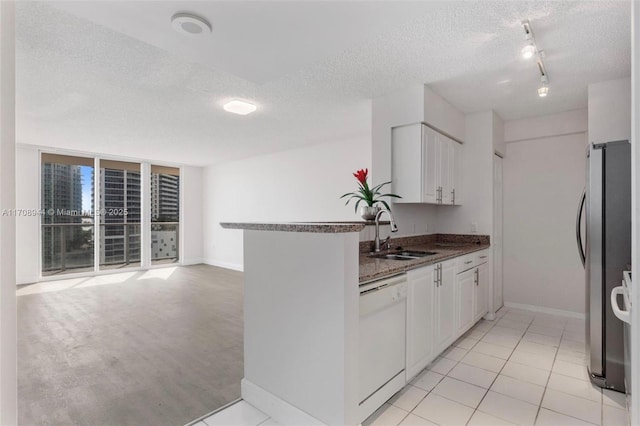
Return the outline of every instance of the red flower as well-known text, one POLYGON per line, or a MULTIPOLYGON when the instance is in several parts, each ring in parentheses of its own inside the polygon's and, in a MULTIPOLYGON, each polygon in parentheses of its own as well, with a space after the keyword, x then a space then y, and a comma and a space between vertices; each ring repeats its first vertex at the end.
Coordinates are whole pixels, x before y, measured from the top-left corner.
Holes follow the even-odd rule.
POLYGON ((366 180, 368 175, 368 169, 362 169, 353 174, 356 179, 360 182, 360 184, 364 186, 366 184, 366 180))

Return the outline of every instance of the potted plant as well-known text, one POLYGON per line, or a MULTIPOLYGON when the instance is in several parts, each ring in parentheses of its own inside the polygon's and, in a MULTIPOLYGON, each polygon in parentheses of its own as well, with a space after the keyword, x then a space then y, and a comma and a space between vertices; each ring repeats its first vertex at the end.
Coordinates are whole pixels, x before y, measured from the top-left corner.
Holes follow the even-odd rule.
POLYGON ((387 210, 391 210, 388 204, 382 197, 402 198, 400 196, 393 193, 381 194, 381 189, 386 185, 391 183, 391 181, 385 182, 370 189, 367 181, 368 173, 368 169, 359 169, 356 173, 352 173, 358 182, 358 189, 357 191, 344 194, 340 198, 349 197, 344 205, 347 205, 351 200, 355 199, 355 211, 357 212, 360 205, 363 201, 367 204, 361 207, 360 213, 363 219, 368 220, 373 220, 380 209, 380 207, 376 204, 381 203, 387 210))

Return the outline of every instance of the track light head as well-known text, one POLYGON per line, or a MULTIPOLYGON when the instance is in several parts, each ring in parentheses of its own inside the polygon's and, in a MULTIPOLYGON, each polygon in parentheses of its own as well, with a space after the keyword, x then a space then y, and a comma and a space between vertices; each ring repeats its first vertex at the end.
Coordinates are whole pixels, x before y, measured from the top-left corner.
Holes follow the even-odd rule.
POLYGON ((525 59, 529 59, 533 57, 536 53, 536 48, 533 44, 529 44, 522 48, 521 53, 523 58, 525 59))
POLYGON ((543 85, 539 87, 537 91, 539 97, 545 97, 548 95, 549 87, 543 84, 543 85))

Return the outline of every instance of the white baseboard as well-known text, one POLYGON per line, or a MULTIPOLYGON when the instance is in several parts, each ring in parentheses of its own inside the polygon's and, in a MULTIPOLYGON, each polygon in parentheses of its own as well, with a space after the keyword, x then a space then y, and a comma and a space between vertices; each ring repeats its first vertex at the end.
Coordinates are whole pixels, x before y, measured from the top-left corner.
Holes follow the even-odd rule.
POLYGON ((571 311, 557 309, 539 306, 534 305, 524 304, 509 302, 505 302, 504 306, 508 308, 515 308, 529 311, 533 312, 544 313, 562 316, 572 318, 581 319, 585 319, 585 314, 571 311))
POLYGON ((268 415, 280 424, 284 426, 297 426, 301 425, 316 426, 324 426, 325 424, 262 388, 243 378, 241 381, 241 391, 242 399, 264 413, 268 415))
POLYGON ((192 259, 182 260, 181 263, 182 266, 193 265, 205 263, 203 258, 195 258, 197 259, 192 259))
POLYGON ((242 264, 238 264, 220 261, 212 259, 203 259, 203 263, 209 265, 242 272, 244 271, 243 265, 242 264))
POLYGON ((40 277, 38 276, 28 276, 24 275, 26 276, 18 276, 16 279, 16 284, 19 285, 31 284, 36 283, 40 281, 40 277))

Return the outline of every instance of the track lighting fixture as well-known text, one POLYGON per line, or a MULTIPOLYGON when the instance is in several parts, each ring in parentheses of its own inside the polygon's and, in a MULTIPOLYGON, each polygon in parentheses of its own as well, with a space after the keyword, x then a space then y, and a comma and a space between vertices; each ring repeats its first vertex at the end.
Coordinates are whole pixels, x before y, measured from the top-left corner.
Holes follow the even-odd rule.
POLYGON ((548 93, 549 89, 545 84, 542 84, 537 90, 539 98, 540 97, 546 97, 548 93))
POLYGON ((527 19, 521 22, 527 44, 522 48, 521 52, 523 59, 528 59, 536 57, 536 62, 541 78, 541 84, 537 90, 539 97, 546 97, 549 91, 548 82, 548 75, 543 61, 544 51, 538 50, 530 23, 527 19))
POLYGON ((535 54, 536 53, 536 49, 534 45, 533 44, 529 44, 522 48, 521 52, 522 56, 524 59, 528 59, 532 58, 535 54))
POLYGON ((543 66, 541 67, 539 62, 538 66, 539 65, 542 75, 541 76, 541 84, 537 90, 539 98, 540 97, 545 97, 548 95, 549 89, 548 84, 547 86, 548 80, 545 73, 542 72, 544 72, 544 68, 543 66))

